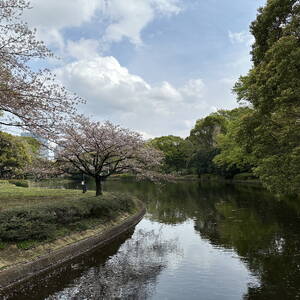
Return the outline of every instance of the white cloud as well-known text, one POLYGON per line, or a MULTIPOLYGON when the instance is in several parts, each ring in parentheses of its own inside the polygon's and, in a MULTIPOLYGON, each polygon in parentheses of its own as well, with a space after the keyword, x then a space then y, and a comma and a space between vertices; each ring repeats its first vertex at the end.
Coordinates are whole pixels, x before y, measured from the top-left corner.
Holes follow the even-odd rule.
POLYGON ((180 90, 187 99, 192 101, 197 99, 202 98, 204 89, 204 84, 202 80, 203 79, 192 79, 188 81, 184 87, 180 89, 180 90))
POLYGON ((96 10, 100 5, 99 0, 41 0, 31 0, 31 5, 34 9, 29 10, 28 14, 29 14, 31 22, 36 25, 49 28, 53 27, 59 29, 69 27, 79 26, 88 21, 94 16, 96 10))
POLYGON ((210 108, 212 112, 217 112, 218 111, 217 107, 213 106, 210 107, 212 108, 210 108))
POLYGON ((153 5, 157 11, 163 14, 169 15, 178 14, 182 11, 181 5, 179 1, 180 0, 152 0, 153 5))
POLYGON ((99 56, 92 58, 79 60, 66 65, 56 71, 59 79, 70 89, 87 100, 86 106, 81 108, 87 113, 93 115, 98 119, 104 120, 107 119, 133 129, 143 132, 143 135, 149 137, 166 134, 175 134, 184 136, 188 134, 191 124, 198 118, 210 112, 210 105, 203 100, 203 96, 205 89, 205 85, 201 79, 193 79, 189 81, 183 86, 179 87, 175 87, 168 82, 163 82, 158 85, 152 86, 139 76, 132 74, 113 57, 104 57, 99 56))
POLYGON ((101 1, 97 0, 30 0, 32 8, 25 12, 25 20, 32 26, 38 28, 38 36, 48 44, 61 48, 64 46, 64 40, 60 31, 64 28, 78 27, 85 23, 90 21, 95 14, 97 9, 100 8, 101 1))
POLYGON ((156 137, 152 135, 142 131, 136 131, 141 134, 145 140, 147 140, 155 138, 156 137))
POLYGON ((99 47, 99 42, 95 40, 91 39, 81 39, 78 41, 73 41, 69 40, 67 41, 66 50, 67 55, 77 59, 87 59, 95 57, 98 55, 99 47))
MULTIPOLYGON (((102 42, 118 42, 127 37, 131 43, 138 45, 142 45, 141 33, 144 28, 159 15, 169 16, 178 14, 181 10, 178 0, 108 0, 31 0, 32 9, 26 12, 24 18, 30 25, 37 28, 39 37, 48 44, 63 50, 65 45, 63 36, 62 29, 81 26, 85 23, 91 22, 94 18, 98 20, 105 20, 108 22, 102 42)), ((100 36, 96 39, 100 40, 100 36)))
POLYGON ((233 32, 229 31, 228 34, 228 36, 232 44, 245 44, 248 46, 252 45, 254 41, 254 38, 249 32, 245 31, 237 32, 233 32))
POLYGON ((102 6, 102 11, 105 16, 110 18, 110 24, 106 29, 104 40, 110 42, 118 42, 125 38, 128 38, 130 42, 136 45, 142 45, 141 32, 157 15, 177 15, 181 10, 178 0, 145 0, 141 1, 131 0, 112 0, 108 2, 107 1, 105 6, 102 6))
MULTIPOLYGON (((71 90, 88 100, 87 106, 82 107, 82 112, 94 115, 102 120, 107 119, 120 124, 142 132, 144 136, 149 137, 166 134, 173 134, 187 136, 196 119, 204 116, 221 107, 225 102, 227 107, 236 101, 230 94, 230 80, 246 65, 245 60, 248 56, 248 47, 240 58, 230 62, 228 74, 220 74, 218 78, 229 77, 219 82, 215 80, 211 84, 208 79, 204 82, 199 78, 193 78, 177 86, 166 81, 155 84, 151 84, 139 76, 132 74, 113 57, 103 57, 101 51, 105 46, 125 39, 138 46, 143 44, 143 30, 153 21, 157 18, 174 16, 180 13, 184 2, 180 0, 51 0, 31 0, 33 9, 27 13, 27 21, 33 26, 38 28, 39 35, 48 45, 59 48, 61 52, 54 51, 63 58, 57 71, 60 80, 71 90), (64 30, 71 28, 72 32, 64 30)), ((232 43, 240 43, 243 47, 249 40, 246 32, 235 33, 229 32, 229 37, 232 43)), ((143 61, 138 69, 147 69, 143 61)), ((131 66, 133 64, 122 57, 131 66)), ((146 58, 152 62, 151 56, 146 58)), ((201 70, 201 74, 205 74, 205 70, 201 70)), ((239 47, 235 47, 241 52, 239 47)))
POLYGON ((104 40, 115 42, 119 42, 124 38, 128 38, 132 43, 137 44, 141 44, 140 32, 149 22, 153 20, 154 16, 154 11, 150 4, 148 0, 144 1, 127 0, 125 1, 113 0, 108 2, 104 12, 106 16, 110 18, 111 23, 106 29, 104 40))

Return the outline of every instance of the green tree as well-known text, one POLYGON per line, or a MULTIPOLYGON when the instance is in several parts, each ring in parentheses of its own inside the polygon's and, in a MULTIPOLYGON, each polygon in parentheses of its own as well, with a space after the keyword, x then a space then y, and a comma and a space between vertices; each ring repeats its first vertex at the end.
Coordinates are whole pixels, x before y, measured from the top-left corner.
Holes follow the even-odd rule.
POLYGON ((255 41, 252 47, 252 57, 255 67, 263 61, 266 54, 270 48, 279 41, 282 36, 290 36, 299 37, 300 30, 299 9, 299 0, 268 0, 266 5, 258 10, 258 15, 255 21, 253 21, 250 27, 250 32, 254 35, 255 41))
POLYGON ((0 178, 9 178, 17 176, 22 175, 22 171, 26 166, 27 164, 31 162, 31 157, 28 151, 28 144, 22 142, 19 138, 7 133, 0 132, 0 178))
POLYGON ((241 146, 254 154, 258 166, 254 170, 266 187, 275 192, 282 193, 300 193, 300 74, 300 3, 296 0, 269 0, 264 8, 260 8, 258 18, 251 24, 251 31, 255 38, 252 54, 254 65, 247 75, 240 78, 234 88, 240 101, 246 101, 255 109, 245 117, 240 125, 239 133, 241 146))
POLYGON ((203 174, 214 174, 223 176, 227 178, 231 178, 240 171, 234 167, 230 167, 221 165, 219 166, 215 164, 214 159, 219 153, 218 145, 217 144, 219 134, 225 134, 227 126, 228 118, 229 118, 228 111, 224 110, 221 110, 197 121, 194 128, 192 129, 188 140, 192 143, 193 147, 193 153, 190 160, 190 167, 195 170, 199 176, 203 174))
POLYGON ((239 131, 244 117, 253 112, 253 110, 249 108, 245 107, 241 107, 227 112, 227 119, 225 124, 225 129, 222 133, 217 136, 217 147, 220 153, 214 157, 213 162, 221 168, 224 168, 228 170, 233 169, 239 170, 241 172, 250 172, 255 165, 255 159, 254 155, 245 148, 240 145, 239 138, 240 140, 239 131))
POLYGON ((42 148, 41 142, 36 139, 37 138, 29 137, 24 137, 20 136, 22 137, 18 137, 26 146, 27 147, 27 151, 31 154, 32 158, 32 159, 39 158, 40 154, 41 146, 42 148))
POLYGON ((181 137, 169 135, 170 136, 164 136, 152 139, 149 144, 158 150, 162 151, 164 154, 164 164, 163 168, 167 173, 174 172, 179 172, 187 168, 187 162, 189 155, 190 150, 191 152, 191 146, 189 142, 181 138, 181 137))
POLYGON ((211 150, 215 148, 217 143, 216 142, 217 137, 220 133, 224 132, 226 120, 226 111, 220 110, 219 112, 213 113, 206 117, 202 119, 197 120, 195 126, 190 133, 189 140, 195 145, 204 149, 211 150))

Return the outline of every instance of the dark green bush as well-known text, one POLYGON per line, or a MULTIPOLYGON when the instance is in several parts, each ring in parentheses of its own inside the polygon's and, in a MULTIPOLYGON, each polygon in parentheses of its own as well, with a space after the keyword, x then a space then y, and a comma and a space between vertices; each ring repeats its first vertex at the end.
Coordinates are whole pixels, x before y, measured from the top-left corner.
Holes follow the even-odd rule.
POLYGON ((257 179, 257 177, 252 173, 238 173, 240 174, 236 174, 233 179, 236 180, 246 180, 257 179))
POLYGON ((14 184, 15 186, 22 187, 27 187, 25 188, 29 187, 29 184, 27 180, 20 180, 13 179, 9 180, 9 182, 10 184, 14 184))
POLYGON ((91 219, 107 220, 112 219, 123 212, 129 212, 133 210, 135 205, 133 199, 129 195, 123 194, 108 194, 100 197, 92 197, 84 199, 66 200, 59 202, 48 203, 47 205, 18 208, 0 212, 0 242, 18 242, 32 240, 42 240, 54 238, 57 232, 62 230, 62 228, 73 228, 75 224, 80 229, 80 221, 91 219))

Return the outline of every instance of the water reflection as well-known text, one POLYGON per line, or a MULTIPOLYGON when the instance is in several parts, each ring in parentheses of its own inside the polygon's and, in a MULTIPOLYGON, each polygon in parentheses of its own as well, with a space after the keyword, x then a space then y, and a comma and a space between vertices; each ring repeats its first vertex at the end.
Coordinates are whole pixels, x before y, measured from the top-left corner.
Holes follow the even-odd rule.
POLYGON ((146 232, 140 229, 136 232, 132 238, 126 241, 119 250, 117 254, 109 258, 104 265, 95 267, 90 269, 82 276, 75 281, 72 286, 47 298, 48 300, 57 299, 145 299, 149 297, 155 288, 156 278, 161 271, 167 266, 167 259, 169 254, 180 254, 177 241, 175 240, 166 240, 161 238, 161 231, 155 232, 153 230, 146 232))
MULTIPOLYGON (((148 299, 231 299, 270 299, 279 300, 300 299, 300 203, 290 199, 277 199, 263 189, 253 186, 210 183, 206 184, 195 182, 182 182, 156 186, 146 183, 107 181, 104 189, 133 193, 147 203, 148 214, 146 218, 138 227, 142 232, 137 232, 112 254, 101 263, 97 260, 78 276, 55 289, 60 292, 53 293, 48 299, 72 299, 73 295, 82 295, 88 299, 148 299), (157 248, 157 238, 151 233, 154 227, 158 231, 162 223, 159 244, 163 246, 157 248), (178 256, 178 244, 183 250, 182 255, 176 258, 172 257, 171 252, 178 256), (178 242, 172 238, 178 236, 178 242)), ((88 188, 93 188, 92 181, 88 188)), ((67 187, 74 187, 71 183, 67 187)))
POLYGON ((53 294, 64 289, 67 286, 71 286, 83 274, 95 266, 100 266, 104 264, 108 257, 115 256, 124 242, 132 237, 134 231, 130 230, 106 247, 91 252, 72 260, 71 262, 53 270, 36 277, 30 281, 22 284, 11 290, 5 292, 5 294, 0 294, 0 299, 31 300, 35 300, 44 299, 53 294))
MULTIPOLYGON (((147 193, 144 193, 141 185, 136 187, 136 192, 143 196, 148 203, 149 219, 166 224, 180 224, 191 218, 194 222, 194 228, 200 235, 202 239, 208 240, 211 244, 224 249, 232 249, 239 255, 253 275, 259 279, 259 284, 250 285, 243 299, 300 299, 300 203, 290 199, 277 199, 261 188, 244 185, 218 184, 201 184, 184 182, 186 183, 169 184, 158 189, 147 185, 147 193)), ((120 188, 126 190, 125 185, 119 182, 120 188)))

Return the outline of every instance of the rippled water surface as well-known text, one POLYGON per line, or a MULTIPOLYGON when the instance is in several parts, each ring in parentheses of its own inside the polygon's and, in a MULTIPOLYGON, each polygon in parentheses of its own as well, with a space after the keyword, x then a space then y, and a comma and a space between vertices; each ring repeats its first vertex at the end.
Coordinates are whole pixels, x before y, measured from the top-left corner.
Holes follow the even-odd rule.
MULTIPOLYGON (((105 184, 105 190, 131 192, 143 199, 147 206, 147 214, 134 230, 127 233, 108 247, 81 257, 49 273, 34 279, 30 283, 10 292, 9 299, 163 299, 202 299, 206 300, 263 299, 281 300, 292 299, 300 299, 300 203, 292 200, 279 200, 260 188, 250 185, 206 184, 195 182, 181 182, 158 186, 147 183, 123 182, 112 181, 105 184)), ((72 183, 68 187, 77 186, 72 183)))

